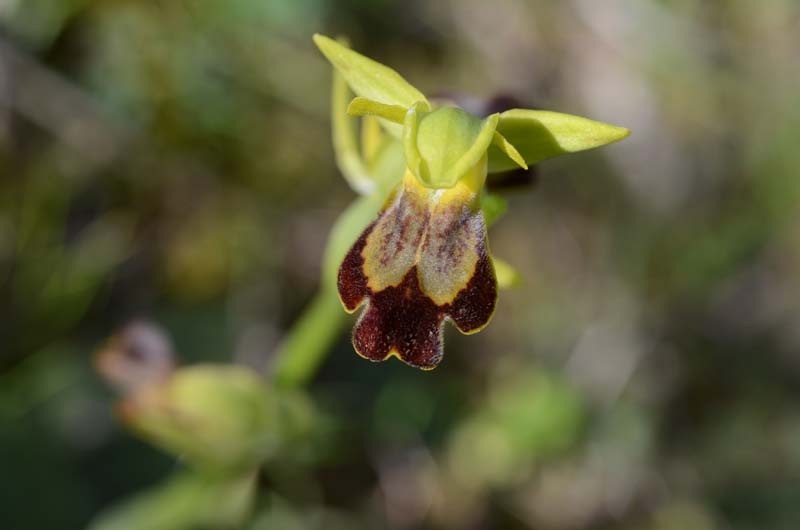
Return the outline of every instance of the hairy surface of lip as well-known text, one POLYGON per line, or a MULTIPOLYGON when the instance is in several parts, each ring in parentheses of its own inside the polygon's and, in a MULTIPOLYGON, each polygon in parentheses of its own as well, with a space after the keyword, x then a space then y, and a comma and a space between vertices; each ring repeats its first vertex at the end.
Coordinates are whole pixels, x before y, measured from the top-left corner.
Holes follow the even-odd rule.
POLYGON ((393 355, 410 365, 430 370, 440 362, 443 354, 442 324, 449 318, 462 333, 473 333, 483 328, 490 320, 496 304, 497 286, 486 242, 486 228, 481 210, 456 196, 436 195, 412 185, 404 187, 389 203, 375 222, 368 226, 347 254, 339 270, 338 281, 339 294, 346 309, 351 312, 366 302, 366 307, 354 330, 353 345, 359 355, 373 361, 382 361, 393 355))

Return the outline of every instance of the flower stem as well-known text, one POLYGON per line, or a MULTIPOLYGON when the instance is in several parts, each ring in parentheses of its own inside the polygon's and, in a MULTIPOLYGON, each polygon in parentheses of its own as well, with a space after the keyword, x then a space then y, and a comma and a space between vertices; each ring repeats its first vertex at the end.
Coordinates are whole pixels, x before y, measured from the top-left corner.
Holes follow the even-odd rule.
POLYGON ((299 318, 294 324, 276 354, 271 377, 276 384, 285 388, 300 387, 306 384, 314 376, 330 350, 333 342, 338 338, 347 321, 347 317, 334 290, 321 288, 299 318))

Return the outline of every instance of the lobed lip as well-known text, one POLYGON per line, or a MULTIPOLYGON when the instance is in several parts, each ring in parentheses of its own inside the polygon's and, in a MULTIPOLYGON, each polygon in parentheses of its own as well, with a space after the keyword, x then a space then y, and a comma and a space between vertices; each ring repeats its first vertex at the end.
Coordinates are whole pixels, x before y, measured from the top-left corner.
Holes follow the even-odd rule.
POLYGON ((497 283, 486 239, 484 214, 475 205, 476 197, 456 190, 432 193, 422 188, 410 174, 404 181, 404 187, 386 206, 377 219, 367 227, 347 254, 339 269, 338 286, 340 298, 346 310, 352 312, 366 304, 353 332, 353 345, 359 355, 372 361, 382 361, 394 356, 412 366, 427 370, 435 368, 443 357, 443 328, 445 320, 449 320, 464 334, 477 332, 488 324, 494 312, 497 296, 497 283))

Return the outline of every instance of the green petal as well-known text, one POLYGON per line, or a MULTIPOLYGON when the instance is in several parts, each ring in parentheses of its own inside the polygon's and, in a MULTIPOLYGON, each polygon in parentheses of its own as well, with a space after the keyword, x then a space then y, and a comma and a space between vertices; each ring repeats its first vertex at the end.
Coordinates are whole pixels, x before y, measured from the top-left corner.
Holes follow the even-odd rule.
POLYGON ((407 167, 405 160, 402 143, 389 135, 384 134, 376 150, 368 162, 368 170, 378 185, 378 189, 374 192, 385 198, 388 193, 399 183, 407 167))
POLYGON ((333 143, 337 166, 352 189, 358 193, 364 195, 371 193, 375 188, 375 183, 366 168, 358 146, 356 127, 356 120, 346 113, 350 92, 340 72, 334 71, 331 106, 331 116, 333 143))
POLYGON ((516 164, 523 169, 529 169, 523 157, 517 150, 503 135, 496 131, 495 132, 492 141, 492 145, 499 149, 503 153, 516 164))
POLYGON ((381 117, 398 124, 404 124, 405 115, 408 109, 398 105, 389 105, 381 103, 362 97, 357 97, 352 100, 347 108, 347 113, 351 116, 374 116, 381 117))
POLYGON ((327 37, 316 33, 313 38, 316 45, 331 63, 343 76, 352 90, 357 94, 380 103, 409 107, 417 101, 423 101, 427 103, 426 97, 395 71, 346 47, 327 37))
MULTIPOLYGON (((548 158, 598 147, 621 140, 631 134, 628 129, 576 116, 548 111, 521 109, 512 109, 501 114, 497 129, 517 150, 522 156, 527 164, 531 165, 548 158)), ((498 147, 492 146, 489 151, 489 172, 512 170, 516 165, 498 147)))

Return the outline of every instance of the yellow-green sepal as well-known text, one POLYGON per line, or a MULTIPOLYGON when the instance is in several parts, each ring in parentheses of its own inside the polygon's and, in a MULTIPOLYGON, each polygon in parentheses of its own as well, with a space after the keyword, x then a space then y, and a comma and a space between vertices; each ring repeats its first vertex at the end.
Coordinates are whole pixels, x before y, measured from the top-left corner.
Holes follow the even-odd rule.
POLYGON ((358 53, 330 38, 320 34, 316 34, 312 37, 316 45, 329 61, 342 75, 355 94, 385 104, 407 107, 418 101, 427 101, 424 95, 409 83, 396 71, 380 63, 358 53))
MULTIPOLYGON (((513 109, 500 114, 497 130, 519 153, 527 164, 531 165, 552 157, 599 147, 621 140, 631 134, 628 129, 572 115, 548 111, 521 109, 513 109)), ((494 145, 489 149, 489 172, 504 171, 515 168, 515 163, 498 146, 494 145)))

